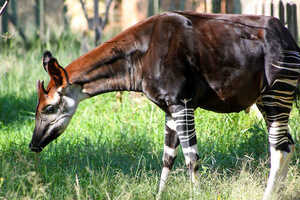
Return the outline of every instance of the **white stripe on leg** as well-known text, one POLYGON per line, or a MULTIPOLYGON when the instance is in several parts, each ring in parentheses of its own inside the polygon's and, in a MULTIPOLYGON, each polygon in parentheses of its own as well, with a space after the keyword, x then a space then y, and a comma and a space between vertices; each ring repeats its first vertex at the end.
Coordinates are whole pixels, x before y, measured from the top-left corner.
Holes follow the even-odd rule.
POLYGON ((182 148, 183 153, 185 158, 186 165, 189 165, 192 161, 190 157, 190 155, 191 153, 197 155, 198 155, 198 151, 197 144, 194 145, 186 148, 182 148))
POLYGON ((176 124, 175 120, 171 119, 167 120, 166 124, 171 130, 176 131, 176 124))
POLYGON ((174 158, 177 154, 177 147, 176 149, 169 147, 166 145, 164 145, 164 155, 167 154, 172 157, 174 158))

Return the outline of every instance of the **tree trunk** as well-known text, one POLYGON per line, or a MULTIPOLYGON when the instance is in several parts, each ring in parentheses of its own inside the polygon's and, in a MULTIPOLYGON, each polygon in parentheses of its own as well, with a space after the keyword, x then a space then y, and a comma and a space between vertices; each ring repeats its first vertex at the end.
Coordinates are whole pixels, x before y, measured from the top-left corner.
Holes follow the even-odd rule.
POLYGON ((40 10, 40 1, 39 0, 35 0, 35 4, 34 8, 35 12, 35 19, 36 29, 39 30, 40 26, 40 20, 39 16, 40 10))
POLYGON ((102 32, 100 23, 99 14, 99 0, 94 0, 94 23, 95 39, 95 46, 98 46, 101 42, 101 32, 102 32))
POLYGON ((64 26, 64 30, 67 31, 69 30, 69 25, 67 15, 67 8, 66 4, 64 4, 63 9, 63 16, 64 26))
POLYGON ((18 25, 17 10, 17 0, 11 0, 11 12, 12 10, 11 14, 14 21, 17 27, 18 25))
POLYGON ((35 20, 37 32, 37 37, 39 37, 43 42, 44 38, 44 23, 45 25, 44 20, 44 0, 35 0, 36 4, 35 5, 35 20))
POLYGON ((3 10, 4 8, 3 13, 1 17, 1 29, 3 34, 7 33, 8 31, 8 14, 6 10, 5 12, 5 10, 7 6, 3 8, 3 10))
POLYGON ((44 8, 45 8, 44 4, 44 0, 39 0, 40 2, 40 13, 39 11, 40 25, 39 30, 40 38, 43 42, 45 38, 44 37, 45 28, 44 13, 44 8))

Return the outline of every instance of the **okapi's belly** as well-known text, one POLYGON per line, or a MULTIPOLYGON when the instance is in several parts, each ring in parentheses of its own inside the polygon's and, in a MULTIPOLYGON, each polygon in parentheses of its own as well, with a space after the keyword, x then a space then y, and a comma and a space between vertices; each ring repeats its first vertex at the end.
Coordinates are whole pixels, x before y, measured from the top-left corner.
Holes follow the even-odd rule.
POLYGON ((226 113, 239 112, 246 109, 255 103, 255 102, 258 97, 259 96, 255 96, 250 99, 253 101, 247 101, 247 103, 240 101, 241 97, 234 97, 225 101, 222 100, 218 98, 219 97, 215 94, 211 93, 208 97, 209 97, 209 100, 204 101, 200 101, 198 106, 203 109, 220 113, 226 113))
POLYGON ((205 89, 206 91, 199 100, 198 107, 215 112, 224 113, 239 112, 246 109, 256 102, 256 101, 261 94, 261 91, 263 87, 263 73, 257 73, 256 75, 251 77, 248 81, 244 82, 243 83, 243 79, 239 80, 239 83, 234 83, 230 86, 225 88, 221 91, 220 90, 216 91, 216 90, 210 87, 205 89), (220 95, 225 93, 227 95, 220 95))

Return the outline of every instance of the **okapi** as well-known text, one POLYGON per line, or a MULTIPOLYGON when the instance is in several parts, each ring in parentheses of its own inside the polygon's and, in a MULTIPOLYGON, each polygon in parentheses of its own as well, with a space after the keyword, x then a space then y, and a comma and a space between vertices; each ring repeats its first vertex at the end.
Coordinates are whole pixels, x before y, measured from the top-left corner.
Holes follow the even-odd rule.
POLYGON ((289 132, 288 121, 293 102, 300 71, 300 50, 290 33, 276 18, 263 16, 242 15, 204 14, 189 12, 167 12, 149 18, 124 31, 115 37, 75 60, 64 69, 58 63, 50 52, 45 52, 43 58, 43 65, 50 77, 50 82, 45 90, 42 82, 38 81, 38 103, 36 111, 36 123, 30 147, 32 151, 39 152, 49 143, 56 138, 64 131, 75 112, 79 102, 99 94, 114 91, 134 91, 143 93, 160 108, 165 112, 165 141, 163 157, 163 165, 159 188, 159 194, 163 191, 169 173, 176 157, 177 147, 181 145, 192 182, 196 183, 198 153, 194 121, 194 111, 197 107, 221 113, 239 112, 256 103, 263 115, 268 128, 271 157, 271 169, 263 200, 270 199, 279 184, 286 176, 290 159, 294 150, 294 143, 289 132))

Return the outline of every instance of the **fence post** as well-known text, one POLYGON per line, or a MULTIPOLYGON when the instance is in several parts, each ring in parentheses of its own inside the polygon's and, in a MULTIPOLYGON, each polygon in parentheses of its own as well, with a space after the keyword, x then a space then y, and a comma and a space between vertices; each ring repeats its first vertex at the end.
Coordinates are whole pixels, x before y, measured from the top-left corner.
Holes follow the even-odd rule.
POLYGON ((234 0, 226 0, 226 4, 225 7, 226 13, 234 13, 234 9, 235 7, 234 2, 235 4, 234 0))
POLYGON ((220 13, 221 9, 221 0, 212 0, 213 9, 212 7, 213 14, 214 13, 220 13))
POLYGON ((290 2, 288 2, 287 5, 286 9, 287 15, 286 14, 287 18, 287 25, 290 32, 296 41, 297 41, 297 36, 298 38, 297 31, 297 27, 296 20, 297 22, 296 17, 297 19, 296 12, 296 5, 294 3, 290 2))
POLYGON ((279 13, 279 8, 280 10, 279 5, 279 0, 272 0, 271 5, 271 15, 279 19, 280 18, 279 13))
POLYGON ((299 37, 298 33, 298 29, 297 16, 297 5, 295 4, 293 4, 292 8, 293 12, 293 16, 294 28, 295 40, 298 44, 298 35, 299 37))
POLYGON ((279 5, 279 18, 281 22, 285 25, 285 14, 284 5, 282 1, 280 0, 279 5))

